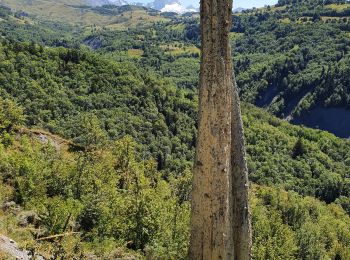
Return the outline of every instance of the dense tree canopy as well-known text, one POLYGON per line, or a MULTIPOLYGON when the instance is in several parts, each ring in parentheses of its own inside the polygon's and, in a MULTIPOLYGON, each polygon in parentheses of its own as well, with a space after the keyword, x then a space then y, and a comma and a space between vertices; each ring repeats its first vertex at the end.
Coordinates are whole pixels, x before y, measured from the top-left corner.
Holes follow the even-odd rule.
MULTIPOLYGON (((157 170, 157 163, 151 159, 147 160, 137 159, 136 149, 137 145, 129 135, 115 141, 110 141, 101 148, 93 147, 84 151, 69 152, 75 145, 44 132, 31 131, 20 126, 17 120, 6 117, 14 127, 9 133, 12 137, 10 144, 3 132, 0 137, 0 168, 1 172, 0 193, 0 203, 14 201, 16 205, 9 204, 0 214, 1 220, 0 231, 18 240, 28 249, 36 253, 65 258, 86 257, 89 253, 101 258, 110 258, 146 255, 151 258, 186 259, 189 234, 189 204, 191 180, 190 171, 178 172, 177 176, 164 179, 163 174, 157 170), (67 232, 68 236, 58 240, 45 240, 47 236, 61 234, 67 232)), ((338 205, 325 203, 311 197, 303 197, 292 191, 287 193, 282 188, 252 185, 251 197, 253 214, 254 246, 254 259, 288 259, 333 258, 348 259, 350 252, 350 216, 338 205)), ((245 118, 250 118, 258 125, 263 125, 264 141, 278 140, 281 136, 280 146, 284 152, 290 150, 283 140, 289 136, 291 145, 297 141, 292 137, 298 132, 306 138, 320 140, 324 137, 330 138, 329 149, 349 144, 327 134, 291 126, 276 119, 266 119, 267 114, 249 108, 245 118), (266 129, 277 127, 276 136, 266 129), (272 139, 265 140, 270 134, 272 139)), ((265 147, 255 144, 260 153, 266 155, 274 150, 275 157, 280 149, 275 146, 265 147)), ((15 103, 3 99, 0 103, 3 110, 4 104, 11 103, 20 116, 22 111, 15 103)), ((276 167, 282 167, 286 163, 277 159, 272 164, 276 167)), ((258 126, 248 128, 257 133, 253 136, 260 138, 258 126)), ((248 133, 248 142, 253 137, 248 133)), ((330 157, 328 163, 333 163, 330 157)))

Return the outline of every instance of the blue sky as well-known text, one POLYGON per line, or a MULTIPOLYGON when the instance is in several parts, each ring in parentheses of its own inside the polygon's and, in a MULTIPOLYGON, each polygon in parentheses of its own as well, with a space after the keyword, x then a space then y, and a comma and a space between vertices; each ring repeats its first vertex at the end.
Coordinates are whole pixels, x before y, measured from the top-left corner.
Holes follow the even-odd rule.
POLYGON ((233 5, 234 3, 235 8, 238 7, 250 8, 255 7, 262 7, 266 5, 272 5, 277 3, 277 0, 233 0, 233 5))

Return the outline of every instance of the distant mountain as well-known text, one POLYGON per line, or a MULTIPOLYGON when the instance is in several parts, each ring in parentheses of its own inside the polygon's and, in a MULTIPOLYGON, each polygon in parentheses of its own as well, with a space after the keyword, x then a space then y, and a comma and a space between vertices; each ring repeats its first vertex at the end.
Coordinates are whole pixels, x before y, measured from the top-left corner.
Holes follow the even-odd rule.
POLYGON ((186 8, 188 12, 199 12, 199 8, 197 6, 197 8, 192 5, 188 5, 190 6, 186 6, 188 7, 186 8))
POLYGON ((234 9, 233 8, 233 13, 240 13, 248 9, 240 7, 239 7, 234 9))
POLYGON ((130 5, 132 5, 144 7, 146 6, 146 4, 141 2, 130 2, 130 5))
POLYGON ((128 5, 128 2, 124 0, 87 0, 87 4, 89 5, 96 6, 108 5, 110 4, 118 6, 127 5, 128 5))
POLYGON ((93 25, 106 26, 114 25, 114 27, 123 28, 129 28, 153 23, 165 19, 153 11, 152 16, 148 14, 153 10, 149 10, 145 7, 135 7, 136 4, 129 5, 128 0, 29 0, 0 0, 0 6, 5 6, 14 12, 23 13, 33 18, 45 21, 58 22, 62 22, 68 24, 87 26, 93 25), (124 16, 124 13, 131 12, 137 8, 138 12, 132 16, 124 16), (110 5, 108 6, 100 7, 103 5, 110 5))

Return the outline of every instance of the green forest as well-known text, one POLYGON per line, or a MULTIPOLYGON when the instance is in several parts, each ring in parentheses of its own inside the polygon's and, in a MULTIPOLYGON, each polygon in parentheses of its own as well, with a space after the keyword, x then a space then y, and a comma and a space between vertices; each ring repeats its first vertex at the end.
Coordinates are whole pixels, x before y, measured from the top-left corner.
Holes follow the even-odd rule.
MULTIPOLYGON (((55 259, 129 259, 187 259, 190 232, 189 228, 192 169, 197 133, 198 84, 200 35, 198 15, 165 15, 142 10, 142 19, 150 19, 144 26, 131 26, 127 29, 115 28, 120 25, 75 24, 74 20, 48 21, 38 13, 34 15, 1 6, 0 14, 0 155, 0 234, 9 236, 34 255, 55 259)), ((250 182, 250 198, 253 226, 253 259, 350 259, 350 140, 350 126, 347 120, 350 112, 349 66, 350 58, 350 4, 339 1, 280 1, 277 5, 234 13, 231 34, 236 77, 241 96, 250 182), (325 127, 319 123, 313 130, 303 116, 319 108, 336 110, 344 122, 340 129, 335 125, 325 127)), ((107 16, 124 15, 123 26, 140 14, 139 9, 105 6, 89 10, 107 16)), ((0 252, 0 259, 8 257, 0 252)))

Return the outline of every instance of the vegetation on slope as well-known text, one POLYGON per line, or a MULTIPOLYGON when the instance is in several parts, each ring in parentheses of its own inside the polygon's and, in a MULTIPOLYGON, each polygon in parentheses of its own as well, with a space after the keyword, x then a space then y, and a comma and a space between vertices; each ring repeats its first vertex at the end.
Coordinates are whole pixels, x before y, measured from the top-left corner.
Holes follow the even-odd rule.
MULTIPOLYGON (((232 36, 237 83, 241 90, 241 96, 244 101, 266 108, 277 116, 299 123, 316 126, 302 116, 318 108, 340 108, 338 115, 343 122, 345 130, 336 126, 328 127, 318 121, 319 127, 333 132, 342 137, 349 137, 350 126, 346 122, 346 114, 349 110, 350 99, 348 86, 349 62, 349 18, 347 12, 329 13, 329 5, 321 6, 317 9, 304 3, 286 8, 279 7, 253 10, 233 16, 234 26, 232 30, 232 36)), ((150 67, 163 76, 171 79, 180 87, 196 89, 199 64, 198 55, 195 51, 187 51, 199 44, 199 34, 198 19, 191 17, 173 18, 169 23, 154 24, 150 29, 135 30, 125 36, 121 31, 118 35, 110 31, 91 31, 90 39, 98 39, 101 43, 97 50, 111 57, 118 57, 129 48, 142 50, 142 54, 138 61, 141 66, 150 67), (175 46, 183 52, 168 52, 163 46, 175 46), (126 39, 127 45, 121 40, 121 36, 126 39), (156 42, 162 45, 157 47, 156 42)))
MULTIPOLYGON (((67 32, 73 28, 62 23, 33 22, 35 18, 17 18, 8 10, 3 10, 0 30, 5 39, 1 40, 0 71, 0 140, 0 202, 5 205, 0 214, 0 231, 21 242, 23 246, 43 255, 70 258, 93 254, 99 257, 112 258, 130 255, 183 259, 187 255, 189 200, 193 148, 196 138, 196 91, 198 67, 198 27, 196 17, 175 17, 167 23, 121 31, 93 26, 76 30, 74 34, 67 32), (74 145, 46 133, 39 129, 45 129, 73 141, 74 145), (95 52, 79 46, 79 42, 89 45, 95 52), (46 238, 64 233, 66 237, 46 238), (16 126, 25 124, 20 132, 16 126), (22 108, 8 100, 15 100, 22 108), (60 47, 55 49, 41 44, 60 47)), ((350 194, 350 143, 324 132, 291 125, 249 105, 244 105, 244 118, 250 176, 254 183, 251 196, 254 226, 254 254, 256 259, 348 259, 350 244, 349 232, 350 194)), ((348 67, 348 20, 342 11, 341 5, 328 4, 327 8, 337 8, 337 16, 314 15, 304 2, 297 8, 305 8, 305 13, 293 12, 295 6, 282 6, 251 11, 234 17, 235 25, 231 34, 236 52, 237 79, 244 100, 267 107, 278 116, 301 114, 315 106, 348 108, 349 97, 347 73, 348 67), (274 84, 279 88, 270 96, 266 96, 274 84)))
POLYGON ((80 26, 106 26, 115 29, 123 29, 134 28, 139 26, 150 25, 156 22, 168 21, 168 19, 160 15, 158 11, 138 6, 120 6, 120 7, 111 5, 97 6, 94 7, 87 5, 87 1, 77 0, 72 1, 70 0, 33 0, 29 1, 25 0, 1 0, 0 5, 10 8, 20 17, 28 17, 37 18, 34 20, 40 20, 56 22, 63 22, 71 25, 80 26))
MULTIPOLYGON (((155 161, 138 159, 135 153, 136 144, 131 137, 126 136, 116 141, 106 143, 102 148, 91 146, 82 151, 69 152, 66 143, 58 143, 48 135, 37 136, 32 134, 16 135, 18 123, 23 121, 22 110, 10 100, 1 100, 1 119, 7 118, 1 129, 0 162, 1 176, 0 191, 0 203, 6 202, 0 212, 0 231, 6 235, 18 240, 22 246, 34 253, 48 257, 67 258, 94 256, 111 259, 130 256, 172 259, 186 259, 188 240, 189 203, 191 180, 190 171, 185 171, 174 177, 164 179, 158 170, 155 161), (16 204, 8 203, 13 200, 16 204)), ((310 197, 302 197, 294 192, 287 193, 281 189, 253 185, 251 195, 253 213, 254 241, 254 259, 311 259, 326 258, 347 259, 350 255, 350 218, 340 206, 335 204, 328 205, 310 197)), ((84 134, 95 141, 101 134, 97 129, 84 134)), ((259 119, 258 111, 248 112, 249 116, 259 119)))
MULTIPOLYGON (((172 83, 139 69, 127 62, 115 62, 102 58, 86 50, 55 48, 44 48, 34 44, 2 42, 2 60, 0 64, 0 82, 3 86, 0 93, 1 97, 11 97, 25 108, 26 120, 27 125, 33 128, 42 128, 71 139, 80 145, 101 147, 109 140, 117 140, 128 134, 133 137, 142 145, 138 149, 142 158, 152 158, 156 159, 158 169, 163 171, 166 176, 178 173, 190 168, 194 153, 193 149, 196 138, 196 91, 176 88, 172 83), (101 132, 98 139, 84 136, 94 128, 101 132)), ((304 195, 315 196, 327 202, 333 202, 338 199, 350 196, 349 181, 349 142, 341 141, 330 134, 295 127, 246 106, 250 114, 257 113, 256 117, 244 116, 250 161, 251 177, 255 182, 266 185, 280 185, 289 190, 294 190, 304 195)))
POLYGON ((146 72, 139 72, 134 65, 127 63, 116 63, 100 58, 91 52, 60 48, 54 49, 46 49, 40 46, 31 44, 11 43, 4 41, 2 45, 3 58, 1 64, 1 74, 0 83, 2 87, 0 95, 6 97, 12 97, 25 107, 27 116, 27 124, 34 127, 40 127, 69 138, 75 139, 78 143, 81 128, 77 127, 87 120, 95 120, 94 124, 99 125, 110 139, 117 139, 125 135, 131 135, 148 148, 144 150, 144 157, 149 157, 150 153, 156 158, 160 169, 168 168, 174 170, 187 164, 193 156, 193 146, 195 139, 195 131, 194 118, 196 113, 195 98, 195 93, 178 89, 167 81, 146 72))
MULTIPOLYGON (((234 24, 231 35, 232 36, 237 83, 241 90, 241 96, 244 101, 266 108, 275 115, 293 122, 327 130, 341 137, 349 137, 350 128, 348 115, 350 100, 348 85, 350 32, 347 4, 342 1, 326 1, 323 5, 316 1, 299 1, 291 3, 282 1, 275 7, 248 10, 233 16, 234 24), (331 116, 336 110, 337 120, 328 120, 326 115, 319 115, 322 109, 331 116)), ((111 27, 92 26, 76 32, 74 37, 62 42, 62 31, 53 30, 53 25, 40 23, 41 28, 50 28, 53 38, 55 31, 60 40, 50 41, 42 37, 45 42, 54 45, 72 46, 79 43, 86 44, 98 52, 112 59, 132 61, 147 70, 151 70, 161 76, 172 80, 178 87, 194 89, 197 87, 199 66, 198 57, 199 32, 198 19, 194 14, 184 16, 175 16, 166 22, 157 23, 119 31, 111 27)), ((17 38, 24 38, 20 25, 13 30, 4 30, 3 34, 17 38)), ((121 13, 128 17, 126 9, 121 13)))

